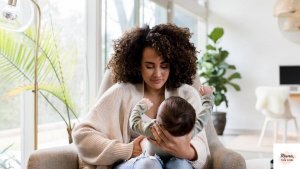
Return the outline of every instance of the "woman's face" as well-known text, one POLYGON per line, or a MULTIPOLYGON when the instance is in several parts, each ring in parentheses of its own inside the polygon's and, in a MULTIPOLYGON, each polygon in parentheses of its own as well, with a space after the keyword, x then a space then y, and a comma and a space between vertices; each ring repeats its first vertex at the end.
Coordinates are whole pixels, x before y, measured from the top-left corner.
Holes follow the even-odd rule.
POLYGON ((165 84, 169 76, 170 69, 169 67, 169 63, 166 63, 161 56, 158 55, 153 48, 148 47, 144 49, 143 54, 141 66, 141 71, 142 77, 145 83, 147 88, 151 90, 160 90, 165 84))

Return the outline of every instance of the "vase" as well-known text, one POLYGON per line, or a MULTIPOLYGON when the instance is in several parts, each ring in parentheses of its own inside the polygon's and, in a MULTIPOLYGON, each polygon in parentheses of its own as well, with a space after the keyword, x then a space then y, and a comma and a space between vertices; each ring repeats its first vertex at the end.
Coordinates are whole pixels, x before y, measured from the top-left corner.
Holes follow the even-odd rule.
POLYGON ((213 112, 212 115, 212 120, 216 131, 218 135, 223 135, 224 130, 226 125, 226 112, 213 112))

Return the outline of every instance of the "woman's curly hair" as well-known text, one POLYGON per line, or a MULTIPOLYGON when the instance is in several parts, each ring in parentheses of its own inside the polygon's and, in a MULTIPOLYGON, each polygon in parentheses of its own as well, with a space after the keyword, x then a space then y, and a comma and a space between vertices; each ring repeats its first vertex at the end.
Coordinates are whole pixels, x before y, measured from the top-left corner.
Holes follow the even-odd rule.
POLYGON ((196 64, 197 58, 196 56, 197 52, 194 44, 190 42, 191 34, 188 28, 181 28, 173 24, 160 24, 150 29, 148 24, 141 28, 134 28, 126 33, 120 38, 114 41, 114 52, 110 61, 108 64, 108 68, 112 70, 114 77, 114 81, 117 82, 143 83, 141 72, 141 61, 143 56, 143 52, 146 47, 152 47, 163 59, 163 60, 170 64, 170 72, 169 77, 166 83, 166 89, 172 89, 177 88, 184 84, 192 84, 197 69, 196 64))

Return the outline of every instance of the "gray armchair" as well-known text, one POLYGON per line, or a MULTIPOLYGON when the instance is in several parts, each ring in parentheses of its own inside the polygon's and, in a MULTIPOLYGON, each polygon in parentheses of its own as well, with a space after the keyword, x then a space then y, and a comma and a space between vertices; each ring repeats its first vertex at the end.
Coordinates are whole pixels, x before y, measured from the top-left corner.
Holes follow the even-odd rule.
MULTIPOLYGON (((27 169, 75 169, 79 168, 79 161, 75 146, 73 144, 61 147, 56 147, 45 149, 37 150, 31 154, 27 164, 27 169)), ((219 140, 212 122, 210 119, 208 123, 205 128, 209 145, 209 148, 211 153, 211 157, 209 161, 208 160, 209 165, 209 169, 246 169, 246 164, 244 158, 238 153, 228 149, 223 146, 219 140)), ((101 85, 98 97, 102 95, 102 93, 112 85, 111 75, 110 71, 107 70, 101 85)), ((193 86, 197 89, 199 89, 200 81, 197 77, 193 86)))

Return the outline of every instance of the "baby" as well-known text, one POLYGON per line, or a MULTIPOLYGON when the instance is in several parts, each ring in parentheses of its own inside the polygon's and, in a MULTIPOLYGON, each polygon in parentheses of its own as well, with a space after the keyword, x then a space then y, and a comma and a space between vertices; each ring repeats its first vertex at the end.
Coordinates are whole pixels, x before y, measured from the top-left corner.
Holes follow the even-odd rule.
MULTIPOLYGON (((172 135, 176 137, 181 136, 188 134, 194 136, 202 130, 207 118, 209 117, 212 111, 213 105, 213 94, 214 88, 204 86, 200 88, 200 93, 202 104, 204 108, 197 118, 195 110, 193 106, 184 99, 176 96, 172 96, 163 101, 159 107, 158 110, 156 119, 150 119, 148 116, 144 115, 151 107, 153 104, 149 99, 145 98, 141 99, 134 107, 131 113, 129 121, 130 129, 138 134, 154 139, 150 127, 155 123, 156 123, 162 126, 172 135)), ((148 155, 157 155, 163 158, 172 156, 165 152, 164 152, 154 145, 147 141, 143 141, 141 145, 144 153, 148 155)))

